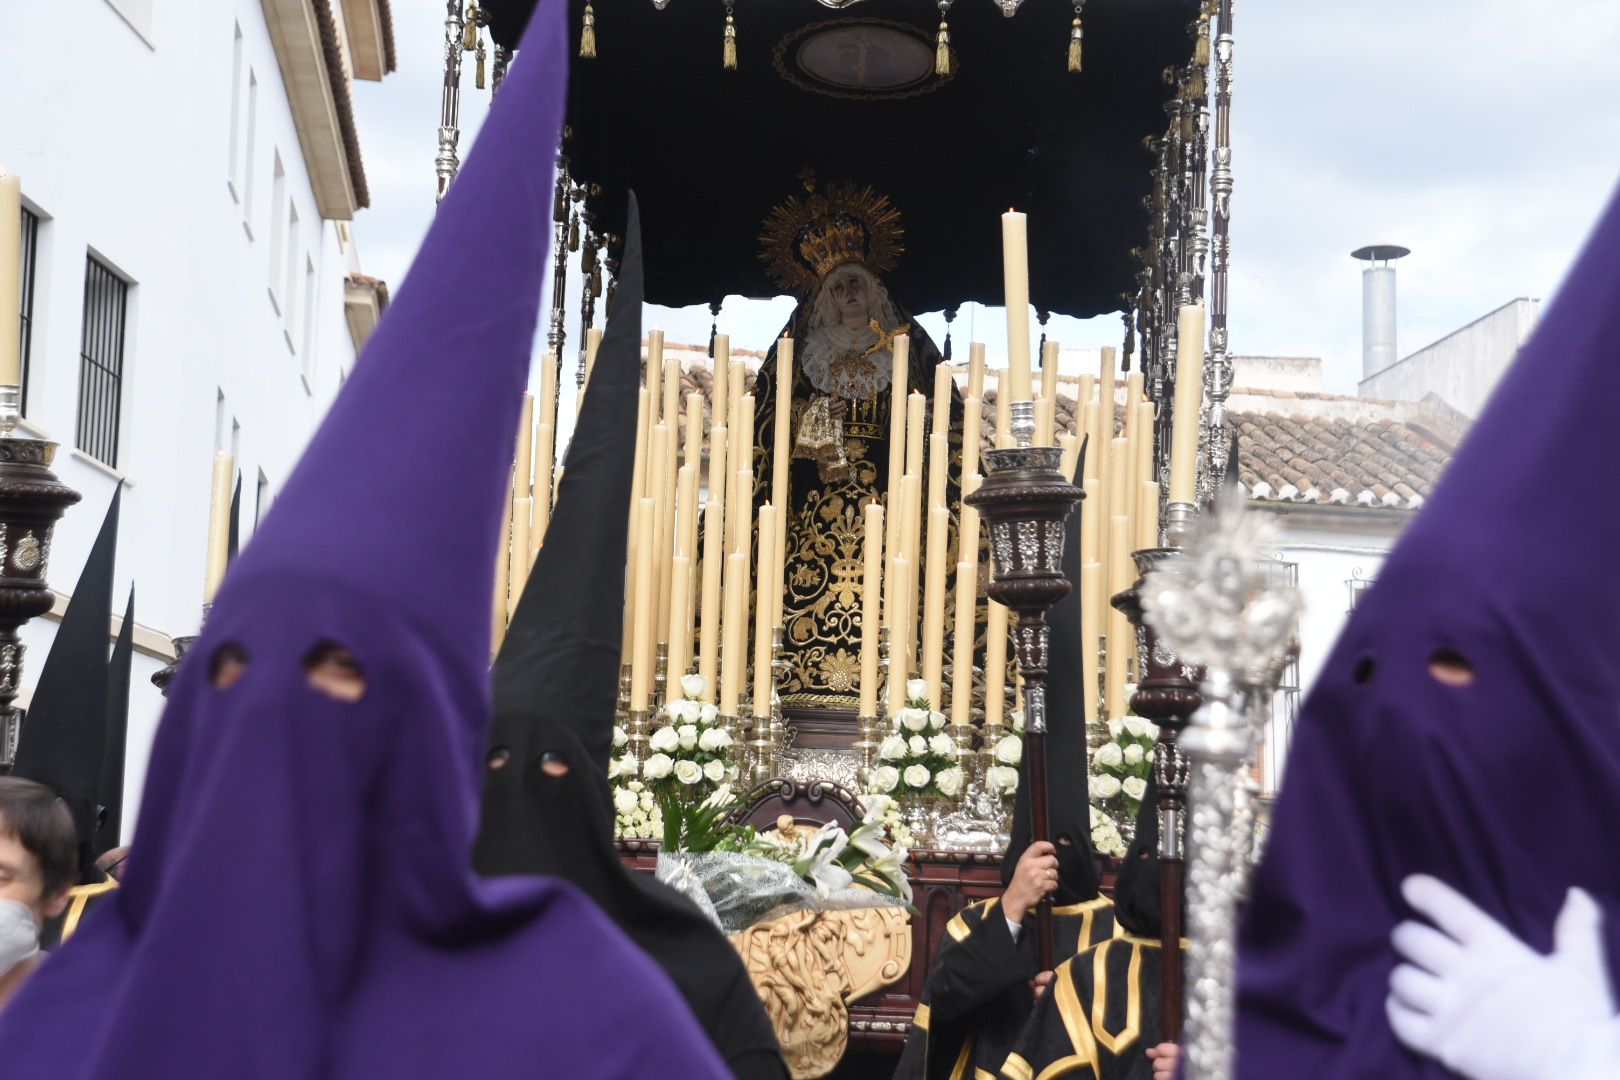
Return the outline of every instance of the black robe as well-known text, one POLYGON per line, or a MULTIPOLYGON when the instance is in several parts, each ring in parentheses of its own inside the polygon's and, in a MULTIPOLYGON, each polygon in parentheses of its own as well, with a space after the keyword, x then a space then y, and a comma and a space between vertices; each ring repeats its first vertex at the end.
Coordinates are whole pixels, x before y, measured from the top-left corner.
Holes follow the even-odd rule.
POLYGON ((46 920, 41 928, 40 947, 48 951, 56 949, 72 937, 85 917, 117 888, 118 882, 109 876, 99 882, 75 886, 69 890, 67 905, 61 915, 46 920))
POLYGON ((1145 1051, 1164 1042, 1161 1007, 1161 946, 1158 940, 1124 935, 1100 944, 1059 966, 1049 991, 1040 1000, 999 1071, 1004 1080, 1068 1077, 1102 1080, 1151 1080, 1153 1066, 1145 1051))
MULTIPOLYGON (((998 898, 977 902, 956 915, 947 926, 947 936, 935 958, 894 1080, 976 1080, 981 1077, 994 1077, 1031 1012, 1034 1000, 1030 984, 1036 973, 1034 918, 1027 918, 1016 943, 998 898)), ((1107 941, 1116 933, 1111 901, 1100 897, 1086 902, 1054 907, 1054 946, 1057 957, 1073 956, 1100 941, 1107 941)))

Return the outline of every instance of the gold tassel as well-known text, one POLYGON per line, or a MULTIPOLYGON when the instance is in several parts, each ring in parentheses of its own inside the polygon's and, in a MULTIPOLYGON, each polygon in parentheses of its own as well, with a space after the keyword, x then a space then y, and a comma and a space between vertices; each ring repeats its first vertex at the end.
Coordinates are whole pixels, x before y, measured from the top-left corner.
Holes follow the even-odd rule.
POLYGON ((944 18, 942 17, 937 36, 935 68, 935 74, 940 77, 951 75, 951 53, 948 26, 944 18))
POLYGON ((1207 26, 1201 24, 1195 45, 1194 66, 1201 67, 1207 67, 1211 61, 1210 44, 1207 26))
POLYGON ((476 4, 469 4, 466 10, 463 37, 463 50, 469 52, 474 51, 477 47, 478 25, 478 12, 476 4))
POLYGON ((585 59, 595 59, 597 55, 596 35, 594 17, 594 11, 591 3, 587 0, 584 11, 579 57, 585 59))
POLYGON ((723 59, 723 70, 735 71, 737 67, 736 34, 733 16, 732 12, 728 9, 724 34, 723 59))
POLYGON ((567 249, 571 252, 577 252, 579 249, 580 234, 579 229, 579 218, 577 212, 572 215, 569 226, 567 238, 567 249))
POLYGON ((475 88, 482 90, 486 85, 486 50, 484 42, 480 39, 478 43, 476 57, 476 65, 475 88))
POLYGON ((1068 52, 1067 69, 1069 73, 1080 73, 1082 69, 1082 46, 1083 34, 1080 16, 1076 16, 1072 23, 1068 52))

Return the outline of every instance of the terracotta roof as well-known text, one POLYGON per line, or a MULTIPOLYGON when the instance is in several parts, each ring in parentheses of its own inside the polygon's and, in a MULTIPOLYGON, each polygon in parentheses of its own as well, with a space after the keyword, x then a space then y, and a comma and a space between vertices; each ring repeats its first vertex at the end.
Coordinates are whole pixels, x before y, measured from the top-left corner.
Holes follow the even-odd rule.
MULTIPOLYGON (((333 98, 346 155, 356 207, 369 207, 369 194, 356 127, 349 84, 346 74, 335 20, 329 0, 317 0, 313 5, 329 84, 333 98)), ((391 23, 386 41, 392 42, 391 23)))

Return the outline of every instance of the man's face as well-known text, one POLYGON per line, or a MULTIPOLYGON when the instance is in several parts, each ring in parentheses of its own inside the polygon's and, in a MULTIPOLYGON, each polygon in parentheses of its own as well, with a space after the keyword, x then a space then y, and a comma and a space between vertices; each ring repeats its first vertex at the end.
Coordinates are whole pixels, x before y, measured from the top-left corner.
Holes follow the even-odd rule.
POLYGON ((29 907, 37 924, 61 914, 67 903, 67 890, 47 898, 43 893, 43 884, 38 859, 23 846, 19 838, 10 831, 0 828, 0 898, 18 901, 29 907))

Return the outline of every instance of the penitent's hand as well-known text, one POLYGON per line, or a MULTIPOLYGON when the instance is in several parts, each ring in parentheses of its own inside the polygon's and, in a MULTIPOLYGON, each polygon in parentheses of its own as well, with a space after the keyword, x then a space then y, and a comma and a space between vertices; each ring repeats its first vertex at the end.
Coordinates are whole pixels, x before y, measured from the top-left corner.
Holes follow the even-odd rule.
POLYGON ((1031 981, 1031 986, 1037 1000, 1044 996, 1054 977, 1054 973, 1050 971, 1044 971, 1037 974, 1031 981))
POLYGON ((1018 861, 1002 901, 1006 918, 1015 923, 1021 922, 1024 917, 1042 898, 1056 889, 1058 882, 1058 864, 1054 846, 1049 842, 1041 841, 1030 844, 1018 861))
POLYGON ((1587 893, 1571 888, 1554 927, 1554 950, 1549 956, 1537 953, 1458 892, 1433 877, 1414 875, 1402 883, 1403 896, 1434 924, 1403 922, 1393 933, 1394 948, 1406 962, 1394 969, 1386 1009, 1393 1031, 1404 1045, 1434 1058, 1461 1075, 1480 1080, 1591 1080, 1614 1075, 1616 1055, 1620 1053, 1620 1027, 1607 972, 1602 912, 1587 893))
POLYGON ((1173 1080, 1179 1057, 1179 1047, 1176 1043, 1166 1042, 1146 1050, 1146 1055, 1152 1064, 1152 1080, 1173 1080))

